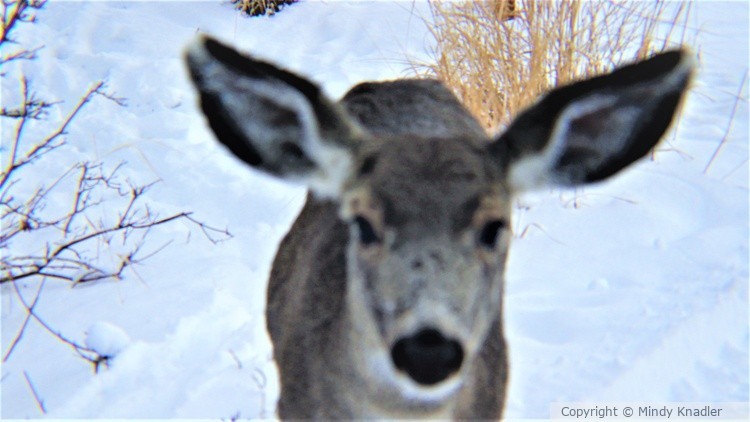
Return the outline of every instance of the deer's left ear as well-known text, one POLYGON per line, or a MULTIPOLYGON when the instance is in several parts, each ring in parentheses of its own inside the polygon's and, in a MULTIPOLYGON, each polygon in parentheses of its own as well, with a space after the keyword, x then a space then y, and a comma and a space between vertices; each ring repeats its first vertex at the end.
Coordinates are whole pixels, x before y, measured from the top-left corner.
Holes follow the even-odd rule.
POLYGON ((647 60, 619 68, 612 73, 579 82, 553 90, 514 120, 506 131, 488 147, 502 165, 510 188, 519 191, 550 185, 570 186, 599 181, 611 176, 645 155, 656 145, 672 121, 678 105, 688 85, 694 66, 692 57, 686 51, 672 51, 657 55, 647 60))

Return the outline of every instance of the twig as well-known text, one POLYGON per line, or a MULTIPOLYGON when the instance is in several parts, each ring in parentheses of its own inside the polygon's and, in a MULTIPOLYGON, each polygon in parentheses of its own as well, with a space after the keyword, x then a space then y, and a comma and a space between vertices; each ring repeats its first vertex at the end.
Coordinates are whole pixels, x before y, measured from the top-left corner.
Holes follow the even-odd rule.
POLYGON ((68 126, 86 103, 88 103, 93 95, 104 85, 104 81, 99 81, 91 88, 84 95, 69 113, 61 125, 56 130, 30 151, 26 155, 22 161, 15 167, 19 167, 30 162, 45 150, 52 147, 52 142, 65 133, 68 126))
POLYGON ((238 369, 242 369, 243 367, 242 363, 233 350, 229 349, 228 352, 235 362, 238 368, 238 369))
POLYGON ((41 399, 32 382, 27 372, 27 371, 24 370, 24 376, 30 389, 31 390, 36 401, 39 407, 43 414, 46 414, 47 412, 46 408, 45 408, 43 400, 41 399))
POLYGON ((18 158, 18 149, 24 129, 29 117, 36 118, 47 108, 54 104, 36 100, 34 94, 30 93, 27 80, 24 75, 21 79, 21 86, 23 101, 20 109, 22 113, 18 116, 19 120, 15 130, 8 162, 0 175, 0 189, 2 189, 7 180, 14 171, 32 162, 43 155, 61 146, 53 142, 60 136, 64 134, 68 126, 85 104, 89 102, 92 96, 105 84, 101 80, 91 87, 71 111, 60 126, 43 140, 34 146, 20 158, 18 158))
POLYGON ((19 21, 28 21, 29 19, 25 12, 28 7, 38 9, 42 7, 46 1, 40 1, 16 0, 18 1, 4 2, 3 5, 3 19, 2 26, 0 26, 0 45, 10 41, 9 35, 12 30, 19 21), (15 4, 15 8, 9 8, 15 4))
POLYGON ((68 339, 48 325, 42 318, 38 316, 33 308, 27 304, 22 295, 17 283, 14 280, 12 284, 19 300, 26 310, 26 312, 30 315, 46 330, 52 334, 61 341, 73 348, 78 355, 84 359, 94 363, 98 354, 93 350, 68 339), (87 355, 86 353, 92 354, 96 357, 93 358, 87 355))
POLYGON ((722 148, 726 144, 734 122, 734 118, 740 102, 742 90, 743 89, 747 78, 748 72, 746 71, 741 82, 737 95, 736 94, 734 105, 731 113, 729 119, 725 132, 718 146, 711 157, 704 169, 703 174, 707 174, 710 167, 722 148))
MULTIPOLYGON (((18 333, 12 342, 7 352, 3 358, 2 363, 6 362, 12 353, 18 343, 21 339, 32 316, 31 312, 27 312, 26 317, 18 333)), ((29 309, 33 310, 37 304, 41 294, 42 289, 43 289, 47 279, 43 279, 36 294, 32 303, 29 309)))
POLYGON ((234 236, 229 232, 227 228, 223 229, 217 229, 195 219, 190 215, 193 213, 185 213, 184 218, 199 226, 206 237, 210 241, 214 244, 217 244, 227 240, 234 236), (211 233, 218 234, 225 237, 222 239, 216 239, 210 235, 211 233))
POLYGON ((0 64, 7 63, 14 60, 32 60, 37 57, 36 53, 44 47, 36 47, 36 48, 14 52, 0 58, 0 64))
POLYGON ((561 245, 564 245, 564 243, 556 239, 549 234, 542 226, 537 223, 531 223, 527 225, 519 236, 522 240, 533 226, 542 232, 551 240, 561 245))
POLYGON ((267 378, 265 374, 262 370, 257 367, 255 367, 253 371, 252 379, 256 382, 256 384, 261 390, 265 388, 267 384, 267 378))
POLYGON ((110 277, 118 277, 127 265, 125 261, 118 271, 100 274, 94 277, 86 277, 76 280, 72 277, 56 273, 49 273, 44 271, 53 263, 60 258, 62 253, 72 250, 75 246, 93 239, 101 238, 108 234, 137 230, 145 230, 180 219, 186 219, 199 226, 208 239, 215 244, 227 239, 216 239, 212 234, 221 234, 229 238, 233 237, 226 229, 222 230, 214 228, 192 217, 190 213, 183 212, 160 219, 125 223, 121 222, 115 226, 101 229, 63 243, 47 253, 45 257, 41 257, 39 262, 34 264, 31 269, 14 274, 10 273, 0 278, 0 284, 7 282, 21 280, 29 277, 38 275, 63 279, 79 283, 97 280, 110 277))
MULTIPOLYGON (((15 130, 11 146, 11 151, 9 155, 9 161, 6 167, 0 175, 0 188, 1 190, 15 167, 16 160, 16 156, 18 152, 18 147, 23 129, 26 122, 26 112, 20 118, 15 130)), ((24 75, 21 79, 21 85, 22 95, 24 99, 22 107, 24 111, 27 110, 28 104, 28 82, 24 75)))
POLYGON ((725 180, 736 171, 744 165, 746 165, 748 163, 748 159, 746 156, 745 159, 736 166, 731 170, 724 176, 720 179, 723 181, 725 180))
POLYGON ((81 170, 81 174, 78 180, 76 192, 75 197, 73 201, 73 209, 69 215, 63 230, 66 235, 70 232, 70 226, 73 221, 74 217, 80 213, 79 205, 81 201, 81 197, 83 193, 83 186, 88 168, 85 164, 80 166, 81 170))
POLYGON ((637 201, 626 198, 620 197, 615 195, 599 194, 587 192, 579 195, 577 189, 575 197, 564 202, 563 203, 564 206, 567 207, 572 203, 574 204, 574 208, 580 208, 582 203, 581 201, 586 197, 597 196, 604 197, 616 200, 635 205, 639 204, 637 201))

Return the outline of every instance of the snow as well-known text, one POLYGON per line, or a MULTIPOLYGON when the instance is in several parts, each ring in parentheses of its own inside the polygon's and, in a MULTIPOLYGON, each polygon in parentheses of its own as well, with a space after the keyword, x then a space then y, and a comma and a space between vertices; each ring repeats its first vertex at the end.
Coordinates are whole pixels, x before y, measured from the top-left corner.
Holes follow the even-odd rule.
MULTIPOLYGON (((185 210, 216 227, 227 227, 235 237, 214 246, 196 228, 181 222, 152 232, 154 248, 171 241, 168 247, 120 280, 78 286, 47 282, 35 310, 61 334, 113 358, 95 374, 92 365, 32 320, 2 369, 2 418, 34 418, 43 416, 25 377, 29 379, 51 418, 272 418, 279 385, 263 320, 266 280, 277 245, 301 207, 306 192, 250 170, 215 143, 199 112, 181 55, 197 33, 209 33, 237 47, 311 77, 337 98, 356 82, 409 76, 408 59, 427 60, 431 39, 421 17, 431 16, 427 4, 416 2, 301 2, 270 18, 244 19, 223 2, 51 2, 38 15, 37 23, 19 28, 18 37, 25 45, 46 45, 35 61, 14 64, 3 71, 24 69, 39 97, 62 100, 48 118, 58 122, 95 80, 106 79, 108 91, 127 99, 127 108, 101 98, 93 100, 69 129, 69 148, 60 151, 56 160, 34 166, 38 178, 83 159, 102 160, 110 167, 125 159, 125 175, 138 184, 159 180, 145 199, 162 214, 185 210)), ((506 413, 509 418, 548 418, 551 402, 748 402, 748 351, 748 87, 741 84, 748 68, 748 3, 695 2, 689 24, 701 68, 678 127, 656 155, 610 181, 586 189, 537 192, 519 198, 513 223, 515 235, 508 264, 505 311, 511 374, 506 413), (711 160, 726 133, 726 141, 711 160)), ((11 287, 2 286, 2 351, 5 355, 27 316, 11 287)), ((15 80, 2 78, 3 106, 17 99, 15 80)), ((18 283, 27 303, 33 299, 38 282, 18 283)))
POLYGON ((130 338, 120 327, 104 321, 100 321, 93 324, 86 332, 86 338, 85 342, 87 347, 91 349, 99 355, 110 359, 116 357, 121 351, 127 347, 130 342, 130 338))

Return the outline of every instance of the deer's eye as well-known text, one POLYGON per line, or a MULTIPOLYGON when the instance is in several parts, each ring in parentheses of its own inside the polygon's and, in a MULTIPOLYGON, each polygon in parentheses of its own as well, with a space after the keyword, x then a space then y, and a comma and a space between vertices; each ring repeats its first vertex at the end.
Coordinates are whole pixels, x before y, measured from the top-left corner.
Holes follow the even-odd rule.
POLYGON ((489 249, 494 249, 497 243, 498 238, 501 230, 505 228, 506 224, 505 220, 500 219, 489 221, 485 224, 479 233, 478 238, 478 243, 482 246, 489 249))
POLYGON ((382 240, 378 236, 373 227, 371 223, 364 217, 358 214, 354 219, 354 224, 356 225, 359 235, 360 243, 365 246, 370 246, 378 243, 382 240))

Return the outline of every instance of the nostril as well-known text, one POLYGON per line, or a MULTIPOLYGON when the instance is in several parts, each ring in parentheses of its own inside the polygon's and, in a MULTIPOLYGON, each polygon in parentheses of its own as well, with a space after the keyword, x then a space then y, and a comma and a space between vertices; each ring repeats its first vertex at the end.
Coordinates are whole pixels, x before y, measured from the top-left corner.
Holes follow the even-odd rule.
POLYGON ((413 380, 424 385, 433 385, 446 379, 460 368, 463 360, 463 349, 457 341, 447 338, 435 329, 424 329, 414 335, 401 338, 396 342, 391 350, 391 357, 396 368, 407 373, 413 380))

